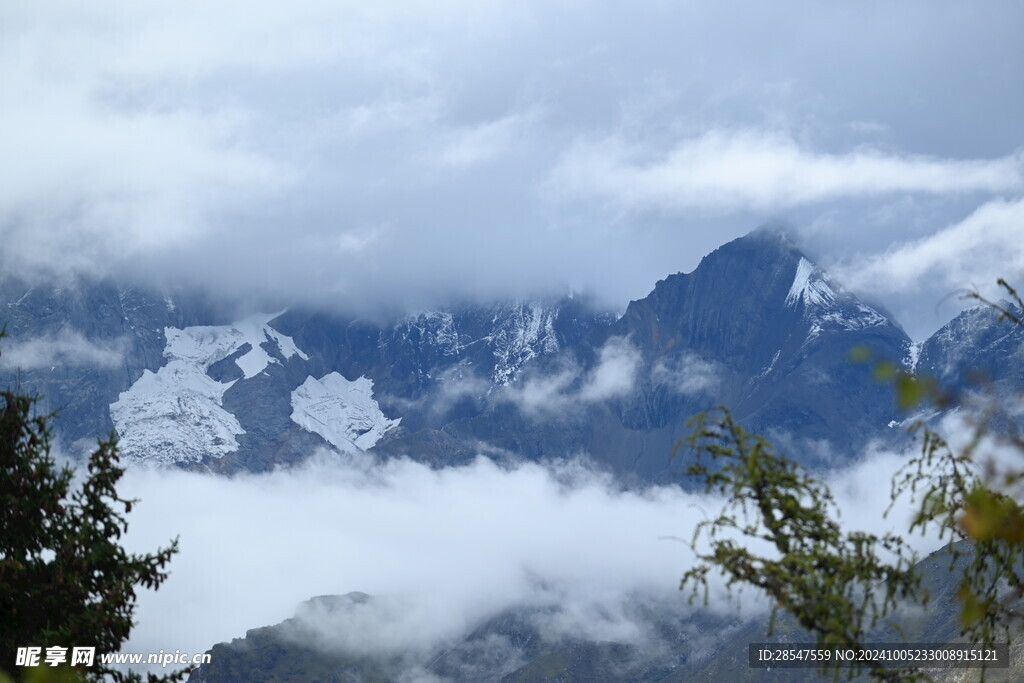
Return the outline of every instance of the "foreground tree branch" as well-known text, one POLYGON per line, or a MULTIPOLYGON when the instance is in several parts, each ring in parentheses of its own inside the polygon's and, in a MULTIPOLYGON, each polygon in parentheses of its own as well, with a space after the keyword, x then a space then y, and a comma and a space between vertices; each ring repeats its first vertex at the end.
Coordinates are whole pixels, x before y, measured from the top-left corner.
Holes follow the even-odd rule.
MULTIPOLYGON (((836 521, 837 510, 829 489, 805 472, 799 464, 774 452, 766 440, 743 430, 724 407, 710 413, 697 415, 691 422, 694 431, 686 442, 696 452, 696 461, 688 472, 704 480, 706 492, 725 496, 728 502, 719 516, 699 522, 692 541, 699 561, 682 576, 681 589, 690 591, 691 602, 701 595, 708 601, 710 574, 719 572, 725 575, 728 586, 743 584, 761 588, 772 600, 770 635, 780 608, 790 613, 800 626, 815 634, 819 644, 862 649, 866 631, 874 627, 903 598, 928 599, 919 594, 920 580, 914 569, 916 559, 900 538, 889 534, 880 537, 861 532, 844 533, 836 521), (767 550, 763 554, 751 547, 751 541, 761 541, 767 550), (710 544, 710 552, 699 551, 702 542, 710 544), (895 560, 883 560, 881 553, 895 560)), ((920 673, 913 669, 898 670, 869 666, 871 674, 880 680, 895 681, 918 680, 920 673)), ((829 670, 830 663, 822 663, 822 670, 829 670)), ((859 670, 855 668, 846 670, 853 676, 859 670)))

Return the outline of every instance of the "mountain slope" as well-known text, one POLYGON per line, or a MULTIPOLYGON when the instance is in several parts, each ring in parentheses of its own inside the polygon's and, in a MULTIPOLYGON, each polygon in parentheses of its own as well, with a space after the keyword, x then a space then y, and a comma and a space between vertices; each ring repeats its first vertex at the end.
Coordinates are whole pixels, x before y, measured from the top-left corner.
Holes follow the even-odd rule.
POLYGON ((996 312, 986 306, 977 306, 962 312, 922 344, 916 362, 916 370, 936 377, 945 386, 960 390, 986 383, 1017 386, 1024 375, 1024 326, 998 320, 996 312))
POLYGON ((966 368, 989 367, 999 381, 1017 386, 1023 370, 1020 333, 988 325, 980 312, 965 312, 924 344, 914 346, 895 322, 846 291, 781 233, 761 229, 709 253, 692 273, 669 275, 617 318, 577 298, 465 304, 378 320, 357 319, 322 311, 297 310, 243 317, 223 313, 198 294, 151 292, 84 280, 65 287, 29 287, 13 280, 0 283, 7 332, 0 369, 6 380, 46 396, 46 409, 62 409, 55 423, 64 446, 81 451, 116 427, 129 457, 217 471, 260 470, 303 459, 318 448, 371 449, 384 457, 404 455, 443 466, 486 454, 501 458, 548 459, 583 454, 628 481, 677 481, 686 458, 671 459, 672 446, 687 434, 687 418, 718 403, 729 406, 746 427, 770 436, 787 453, 813 467, 840 463, 872 439, 893 437, 887 424, 898 419, 888 388, 873 381, 868 367, 850 362, 850 349, 869 347, 877 357, 903 359, 916 352, 919 367, 946 377, 962 377, 966 368))
POLYGON ((728 244, 705 257, 692 273, 673 275, 659 282, 647 297, 630 303, 623 317, 608 325, 595 327, 581 344, 535 360, 512 385, 495 394, 480 414, 453 420, 431 434, 402 432, 382 445, 383 452, 417 454, 437 462, 463 461, 485 444, 534 459, 584 452, 621 476, 650 481, 675 480, 684 464, 670 459, 673 446, 688 433, 686 421, 693 414, 717 404, 729 405, 747 427, 773 435, 796 458, 812 466, 837 463, 880 435, 896 415, 889 389, 873 381, 869 368, 851 363, 850 350, 865 346, 881 357, 902 358, 911 342, 899 326, 840 287, 781 234, 762 229, 728 244), (587 392, 601 374, 625 376, 619 391, 587 392), (606 361, 619 348, 619 366, 606 361), (559 385, 569 367, 572 377, 559 385))

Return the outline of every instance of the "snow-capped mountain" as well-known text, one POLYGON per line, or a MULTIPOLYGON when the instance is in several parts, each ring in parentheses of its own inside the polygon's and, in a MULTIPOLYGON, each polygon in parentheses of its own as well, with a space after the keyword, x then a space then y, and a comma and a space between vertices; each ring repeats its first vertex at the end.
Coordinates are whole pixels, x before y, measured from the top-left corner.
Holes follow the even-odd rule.
POLYGON ((546 415, 520 410, 521 401, 501 401, 502 396, 522 397, 515 391, 501 393, 480 413, 445 425, 428 439, 421 435, 405 446, 401 437, 382 446, 388 454, 408 449, 433 450, 432 461, 445 462, 471 457, 475 443, 487 443, 505 451, 536 458, 584 451, 621 475, 635 475, 645 480, 675 479, 684 459, 671 460, 672 447, 688 433, 687 418, 716 404, 729 405, 748 427, 770 434, 788 450, 809 463, 824 464, 847 456, 883 430, 895 413, 890 389, 875 382, 868 367, 850 362, 850 349, 866 346, 880 357, 901 358, 910 342, 903 330, 884 314, 845 291, 783 235, 762 229, 723 246, 706 257, 692 273, 672 275, 659 282, 647 297, 630 303, 621 319, 599 327, 583 342, 531 362, 518 383, 540 391, 568 365, 578 369, 579 382, 547 398, 552 403, 584 398, 586 378, 608 369, 602 354, 618 339, 633 351, 618 369, 629 369, 628 388, 600 401, 574 400, 570 408, 546 415))
MULTIPOLYGON (((148 370, 110 405, 110 415, 121 438, 120 449, 127 458, 165 463, 200 462, 206 458, 219 458, 240 449, 236 436, 246 433, 236 417, 223 407, 224 394, 239 381, 252 379, 274 364, 282 364, 294 356, 306 362, 310 359, 289 337, 278 332, 268 324, 277 314, 257 314, 226 326, 165 327, 167 363, 154 372, 148 370), (230 360, 243 376, 221 382, 209 375, 212 364, 230 360)), ((372 395, 372 381, 362 377, 352 382, 334 372, 317 379, 311 376, 292 393, 292 421, 341 450, 368 450, 398 421, 385 419, 372 395)))
POLYGON ((944 326, 922 344, 916 364, 918 370, 936 377, 945 385, 958 390, 982 383, 990 382, 1018 386, 1024 374, 1024 327, 1006 322, 999 322, 995 313, 987 306, 980 305, 965 310, 944 326))
POLYGON ((399 424, 439 424, 461 414, 474 413, 496 387, 506 386, 529 361, 577 342, 591 326, 607 323, 609 315, 591 312, 573 299, 459 307, 410 315, 385 325, 305 311, 252 315, 233 321, 195 297, 149 293, 105 283, 56 288, 34 288, 8 281, 4 288, 9 336, 4 342, 3 370, 9 379, 46 396, 42 409, 59 411, 57 423, 62 443, 76 451, 91 448, 97 438, 118 431, 122 453, 132 460, 205 467, 220 471, 264 468, 302 458, 320 445, 348 451, 369 449, 399 424))
POLYGON ((1022 367, 1020 328, 996 324, 988 310, 966 311, 926 342, 914 345, 888 315, 853 296, 782 234, 761 229, 709 253, 692 273, 669 275, 619 317, 593 308, 579 298, 454 305, 379 322, 302 309, 237 317, 192 292, 151 292, 86 281, 62 288, 32 287, 8 280, 0 284, 8 331, 0 367, 9 380, 45 396, 44 410, 60 409, 56 424, 62 444, 80 452, 115 428, 128 458, 222 471, 260 470, 304 458, 318 448, 408 455, 440 465, 460 462, 481 452, 536 459, 586 453, 620 475, 648 480, 673 479, 684 464, 671 459, 672 446, 687 433, 686 418, 715 404, 728 404, 747 427, 767 434, 793 455, 811 464, 833 464, 871 439, 893 432, 885 427, 898 417, 889 388, 874 381, 869 367, 850 362, 850 349, 860 347, 951 380, 970 368, 991 367, 994 378, 1019 383, 1022 367))
POLYGON ((812 323, 808 339, 816 338, 822 331, 831 329, 860 330, 873 327, 883 326, 889 321, 876 310, 853 297, 841 293, 834 284, 828 274, 802 255, 798 261, 794 279, 785 300, 787 306, 803 308, 805 317, 812 323))

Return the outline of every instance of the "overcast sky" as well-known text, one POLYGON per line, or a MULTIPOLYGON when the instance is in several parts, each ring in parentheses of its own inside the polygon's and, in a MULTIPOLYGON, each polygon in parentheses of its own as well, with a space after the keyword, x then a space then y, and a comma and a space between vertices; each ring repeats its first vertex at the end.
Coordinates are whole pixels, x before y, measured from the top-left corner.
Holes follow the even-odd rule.
POLYGON ((443 297, 515 295, 584 287, 619 309, 669 273, 692 270, 703 253, 766 222, 786 223, 816 257, 854 290, 884 301, 917 339, 932 331, 962 304, 948 293, 1002 276, 1024 282, 1024 40, 1024 5, 1017 2, 796 3, 523 1, 507 2, 132 2, 5 2, 0 9, 0 261, 3 272, 116 274, 213 287, 233 299, 425 306, 443 297))

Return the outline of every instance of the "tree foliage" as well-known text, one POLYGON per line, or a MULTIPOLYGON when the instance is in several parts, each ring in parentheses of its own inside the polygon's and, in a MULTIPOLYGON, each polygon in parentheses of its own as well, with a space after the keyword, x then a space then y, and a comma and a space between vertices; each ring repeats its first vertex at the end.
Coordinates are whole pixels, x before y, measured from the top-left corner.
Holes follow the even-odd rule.
MULTIPOLYGON (((719 516, 698 523, 692 544, 697 548, 702 536, 712 545, 709 552, 697 551, 698 563, 684 574, 680 588, 691 591, 691 600, 703 591, 705 602, 708 596, 708 576, 714 569, 724 573, 729 586, 739 583, 761 588, 773 601, 770 633, 778 610, 785 609, 804 628, 816 634, 819 644, 860 649, 867 630, 896 605, 897 599, 916 596, 921 581, 913 569, 914 557, 901 539, 891 534, 880 537, 860 532, 844 533, 835 519, 838 512, 828 488, 808 474, 799 464, 774 452, 767 440, 744 431, 724 408, 709 414, 699 414, 690 424, 695 428, 687 443, 695 449, 697 459, 689 472, 705 479, 707 492, 725 496, 729 502, 719 516), (896 558, 895 563, 883 558, 882 554, 896 558)), ((913 670, 888 670, 877 666, 870 671, 882 680, 906 680, 915 678, 913 670)))
MULTIPOLYGON (((36 415, 37 398, 8 390, 0 394, 0 504, 3 510, 0 520, 0 645, 3 651, 0 669, 16 677, 26 672, 15 666, 16 648, 30 646, 96 647, 96 665, 80 673, 97 681, 105 675, 117 680, 139 680, 139 676, 101 667, 97 655, 117 651, 132 630, 137 586, 155 589, 167 578, 166 566, 177 549, 177 540, 151 554, 129 554, 119 543, 127 528, 126 516, 136 501, 120 497, 116 487, 124 471, 118 461, 116 437, 101 442, 89 458, 79 486, 74 471, 68 466, 58 467, 51 453, 50 416, 36 415)), ((183 673, 168 678, 178 680, 183 673)))
MULTIPOLYGON (((727 497, 726 509, 717 517, 700 523, 694 534, 694 548, 701 539, 710 543, 711 552, 698 552, 698 563, 683 575, 681 587, 691 589, 691 599, 703 588, 706 600, 709 573, 724 572, 729 584, 756 585, 773 599, 772 624, 779 609, 785 609, 821 643, 857 647, 864 643, 865 628, 871 628, 902 599, 927 604, 909 549, 899 537, 840 532, 836 508, 828 489, 786 456, 775 454, 764 438, 746 433, 724 409, 694 417, 694 431, 687 441, 698 457, 689 472, 704 479, 707 489, 727 497), (760 555, 748 545, 758 541, 769 550, 760 555)), ((961 633, 969 642, 986 643, 1009 639, 1024 616, 1024 465, 982 459, 978 448, 994 442, 1024 456, 1019 406, 1005 395, 991 394, 985 408, 973 411, 973 433, 958 451, 922 420, 910 427, 922 447, 892 479, 892 499, 912 495, 916 508, 908 532, 934 529, 950 541, 951 567, 964 567, 959 586, 961 633)), ((875 364, 877 377, 893 384, 898 406, 905 411, 928 405, 943 410, 965 400, 932 378, 917 375, 884 360, 875 364)), ((1001 278, 998 282, 1013 302, 991 302, 975 292, 968 295, 995 310, 1000 320, 1024 326, 1024 300, 1001 278)), ((872 668, 870 674, 880 680, 916 679, 919 671, 872 668)))
MULTIPOLYGON (((961 602, 961 634, 976 643, 1010 640, 1024 618, 1020 608, 1024 592, 1024 467, 1024 461, 1000 460, 982 451, 986 447, 1024 457, 1020 407, 1012 397, 991 392, 968 413, 973 421, 971 437, 956 451, 941 435, 920 421, 911 427, 919 436, 923 448, 893 479, 892 498, 912 494, 919 503, 910 531, 937 528, 941 536, 970 542, 952 547, 952 562, 967 555, 971 561, 966 564, 957 595, 961 602)), ((899 395, 911 406, 925 404, 947 409, 956 402, 951 392, 899 369, 893 374, 899 395), (899 387, 915 381, 924 387, 908 398, 899 387)), ((967 294, 997 312, 999 321, 1024 326, 1024 303, 1016 290, 1001 278, 997 282, 1013 302, 992 302, 975 292, 967 294)))

